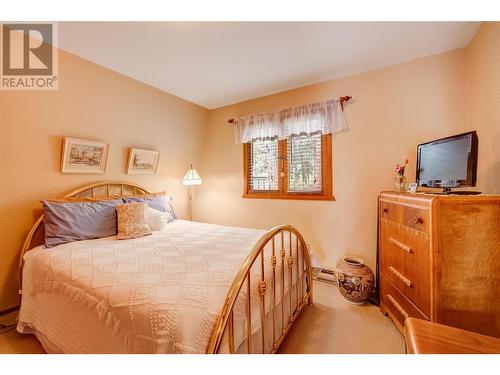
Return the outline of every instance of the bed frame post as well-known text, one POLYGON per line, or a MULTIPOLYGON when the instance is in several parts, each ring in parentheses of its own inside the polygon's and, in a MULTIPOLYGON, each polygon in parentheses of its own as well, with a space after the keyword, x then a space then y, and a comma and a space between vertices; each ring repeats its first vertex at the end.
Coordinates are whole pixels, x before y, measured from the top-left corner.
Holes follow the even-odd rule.
POLYGON ((312 304, 312 271, 310 257, 306 243, 300 233, 291 225, 281 225, 270 230, 264 234, 254 246, 237 275, 229 290, 208 344, 207 353, 216 354, 220 352, 223 337, 227 334, 229 352, 233 354, 236 349, 234 340, 235 336, 233 322, 234 317, 233 310, 240 294, 245 297, 246 325, 247 333, 242 336, 246 338, 247 353, 252 353, 252 321, 251 296, 259 296, 254 301, 259 303, 261 336, 263 353, 275 353, 287 334, 304 306, 312 304), (281 285, 280 303, 281 317, 281 332, 276 336, 275 310, 279 307, 276 306, 276 274, 277 268, 281 268, 279 273, 281 285), (272 317, 272 325, 265 323, 266 315, 265 306, 266 290, 270 295, 269 299, 272 303, 268 312, 272 317), (266 288, 266 283, 264 271, 266 262, 269 261, 270 276, 272 288, 266 288), (280 246, 281 263, 277 261, 275 245, 275 236, 280 246), (273 338, 271 351, 266 350, 265 338, 273 338), (285 232, 288 232, 289 257, 286 256, 285 243, 285 232), (292 233, 296 239, 296 257, 293 256, 292 233), (295 288, 297 305, 292 304, 292 292, 295 288), (294 268, 298 274, 294 286, 294 268), (288 289, 284 289, 284 282, 289 281, 288 289), (258 270, 252 270, 252 266, 256 263, 258 270), (288 312, 283 308, 286 303, 289 307, 288 312), (285 272, 290 272, 289 277, 285 277, 285 272), (299 269, 305 270, 301 275, 299 269), (268 331, 271 325, 272 332, 268 331), (246 284, 246 288, 242 287, 246 284))

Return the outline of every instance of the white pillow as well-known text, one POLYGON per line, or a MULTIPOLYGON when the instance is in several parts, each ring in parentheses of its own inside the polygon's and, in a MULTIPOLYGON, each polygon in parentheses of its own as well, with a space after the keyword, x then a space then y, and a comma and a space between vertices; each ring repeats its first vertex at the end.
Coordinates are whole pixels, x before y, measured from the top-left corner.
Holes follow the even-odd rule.
POLYGON ((145 213, 145 219, 147 224, 151 229, 153 231, 162 231, 166 229, 167 224, 173 221, 174 219, 170 213, 164 212, 159 211, 148 206, 145 213))

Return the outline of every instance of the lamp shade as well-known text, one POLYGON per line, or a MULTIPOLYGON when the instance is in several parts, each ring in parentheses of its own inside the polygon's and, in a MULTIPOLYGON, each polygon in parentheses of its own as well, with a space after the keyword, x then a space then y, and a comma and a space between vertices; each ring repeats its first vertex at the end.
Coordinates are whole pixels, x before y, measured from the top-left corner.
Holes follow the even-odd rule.
POLYGON ((196 169, 194 169, 191 165, 189 170, 187 172, 183 180, 183 185, 199 185, 203 182, 199 174, 196 169))

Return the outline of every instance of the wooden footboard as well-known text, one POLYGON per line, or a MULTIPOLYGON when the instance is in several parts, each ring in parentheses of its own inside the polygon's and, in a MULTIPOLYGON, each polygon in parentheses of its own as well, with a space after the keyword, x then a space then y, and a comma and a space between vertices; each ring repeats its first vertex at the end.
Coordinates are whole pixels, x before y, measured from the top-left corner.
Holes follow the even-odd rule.
POLYGON ((213 354, 222 353, 275 353, 284 339, 305 304, 312 304, 312 272, 310 258, 305 241, 299 232, 292 225, 283 225, 274 228, 265 233, 254 246, 235 279, 226 297, 224 304, 209 342, 207 353, 213 354), (235 309, 245 310, 245 319, 235 324, 235 309), (258 317, 252 316, 255 307, 251 305, 258 301, 258 317), (252 322, 260 321, 257 329, 252 322), (237 332, 244 326, 246 332, 237 332), (252 299, 252 295, 258 297, 252 299), (266 300, 268 304, 266 310, 266 300))

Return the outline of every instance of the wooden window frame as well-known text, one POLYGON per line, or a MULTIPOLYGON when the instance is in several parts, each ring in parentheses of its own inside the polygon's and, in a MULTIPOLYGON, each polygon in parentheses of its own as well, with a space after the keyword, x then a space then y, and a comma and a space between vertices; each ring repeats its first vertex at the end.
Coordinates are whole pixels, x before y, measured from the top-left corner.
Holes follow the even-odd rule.
POLYGON ((279 172, 278 191, 256 191, 250 189, 250 166, 249 166, 251 147, 250 143, 243 143, 243 161, 244 189, 242 197, 245 198, 270 199, 301 200, 325 200, 330 201, 335 200, 333 193, 332 148, 332 134, 322 135, 321 149, 322 171, 322 191, 318 192, 287 192, 288 184, 288 173, 287 140, 278 140, 278 157, 283 164, 283 177, 279 172))

